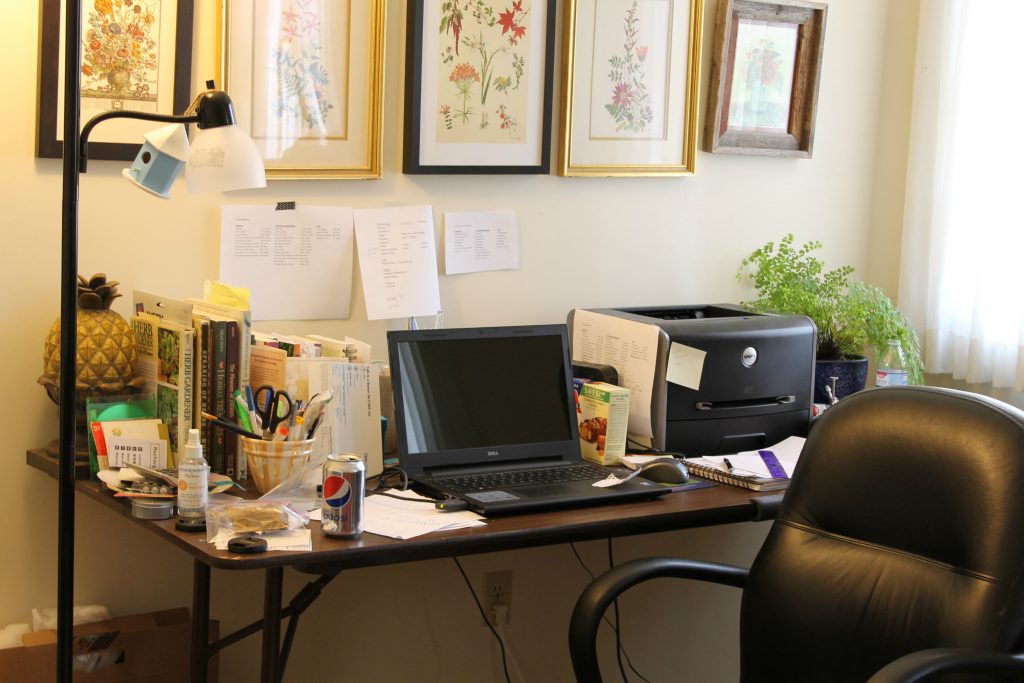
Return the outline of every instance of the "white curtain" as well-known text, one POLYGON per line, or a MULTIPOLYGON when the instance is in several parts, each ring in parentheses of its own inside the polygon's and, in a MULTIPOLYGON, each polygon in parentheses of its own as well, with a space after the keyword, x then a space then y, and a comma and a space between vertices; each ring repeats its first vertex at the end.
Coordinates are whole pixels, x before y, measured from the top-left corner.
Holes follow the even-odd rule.
POLYGON ((902 250, 899 302, 921 335, 927 372, 951 374, 955 379, 1024 391, 1024 170, 1024 75, 1021 34, 1024 26, 1024 0, 921 0, 902 250))

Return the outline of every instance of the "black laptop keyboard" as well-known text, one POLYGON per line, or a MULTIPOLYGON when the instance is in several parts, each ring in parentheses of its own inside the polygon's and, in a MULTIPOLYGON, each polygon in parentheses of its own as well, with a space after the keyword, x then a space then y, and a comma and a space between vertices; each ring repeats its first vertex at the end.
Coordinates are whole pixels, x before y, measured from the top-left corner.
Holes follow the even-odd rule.
POLYGON ((598 481, 607 477, 608 471, 596 465, 585 463, 571 466, 501 471, 501 472, 441 477, 436 477, 431 481, 436 485, 457 493, 465 493, 496 490, 526 485, 550 484, 584 480, 598 481))

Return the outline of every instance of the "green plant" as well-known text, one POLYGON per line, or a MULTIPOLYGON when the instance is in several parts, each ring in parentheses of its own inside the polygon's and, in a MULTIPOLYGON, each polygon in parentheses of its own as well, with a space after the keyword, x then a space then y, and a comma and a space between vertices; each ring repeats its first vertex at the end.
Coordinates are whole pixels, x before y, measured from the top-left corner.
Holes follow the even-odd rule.
POLYGON ((754 311, 804 315, 812 319, 817 328, 817 356, 819 360, 840 360, 869 351, 877 358, 881 357, 890 339, 898 340, 903 350, 911 383, 923 382, 923 366, 917 334, 905 316, 882 290, 851 278, 855 268, 846 265, 827 271, 824 262, 812 253, 823 246, 817 241, 810 241, 798 247, 794 245, 794 237, 790 232, 778 242, 768 242, 742 261, 736 275, 738 282, 750 278, 759 296, 756 300, 742 303, 754 311))

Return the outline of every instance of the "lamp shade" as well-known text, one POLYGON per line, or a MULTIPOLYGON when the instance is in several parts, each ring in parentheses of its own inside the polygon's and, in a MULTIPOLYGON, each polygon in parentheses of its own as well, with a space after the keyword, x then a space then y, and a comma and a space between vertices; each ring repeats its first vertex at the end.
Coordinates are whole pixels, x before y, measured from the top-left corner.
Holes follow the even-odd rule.
POLYGON ((191 143, 186 169, 186 184, 189 193, 218 192, 255 188, 262 188, 266 186, 265 168, 259 151, 251 139, 235 125, 223 125, 204 129, 200 128, 191 143))

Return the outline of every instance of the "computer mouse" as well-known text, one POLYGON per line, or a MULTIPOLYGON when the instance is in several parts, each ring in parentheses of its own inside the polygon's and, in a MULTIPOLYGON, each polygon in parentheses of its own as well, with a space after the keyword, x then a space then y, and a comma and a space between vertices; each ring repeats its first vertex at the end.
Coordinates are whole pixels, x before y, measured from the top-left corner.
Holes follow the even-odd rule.
POLYGON ((682 461, 674 459, 664 459, 660 460, 655 460, 642 466, 638 476, 655 482, 669 484, 681 484, 686 482, 689 478, 688 470, 682 461))

